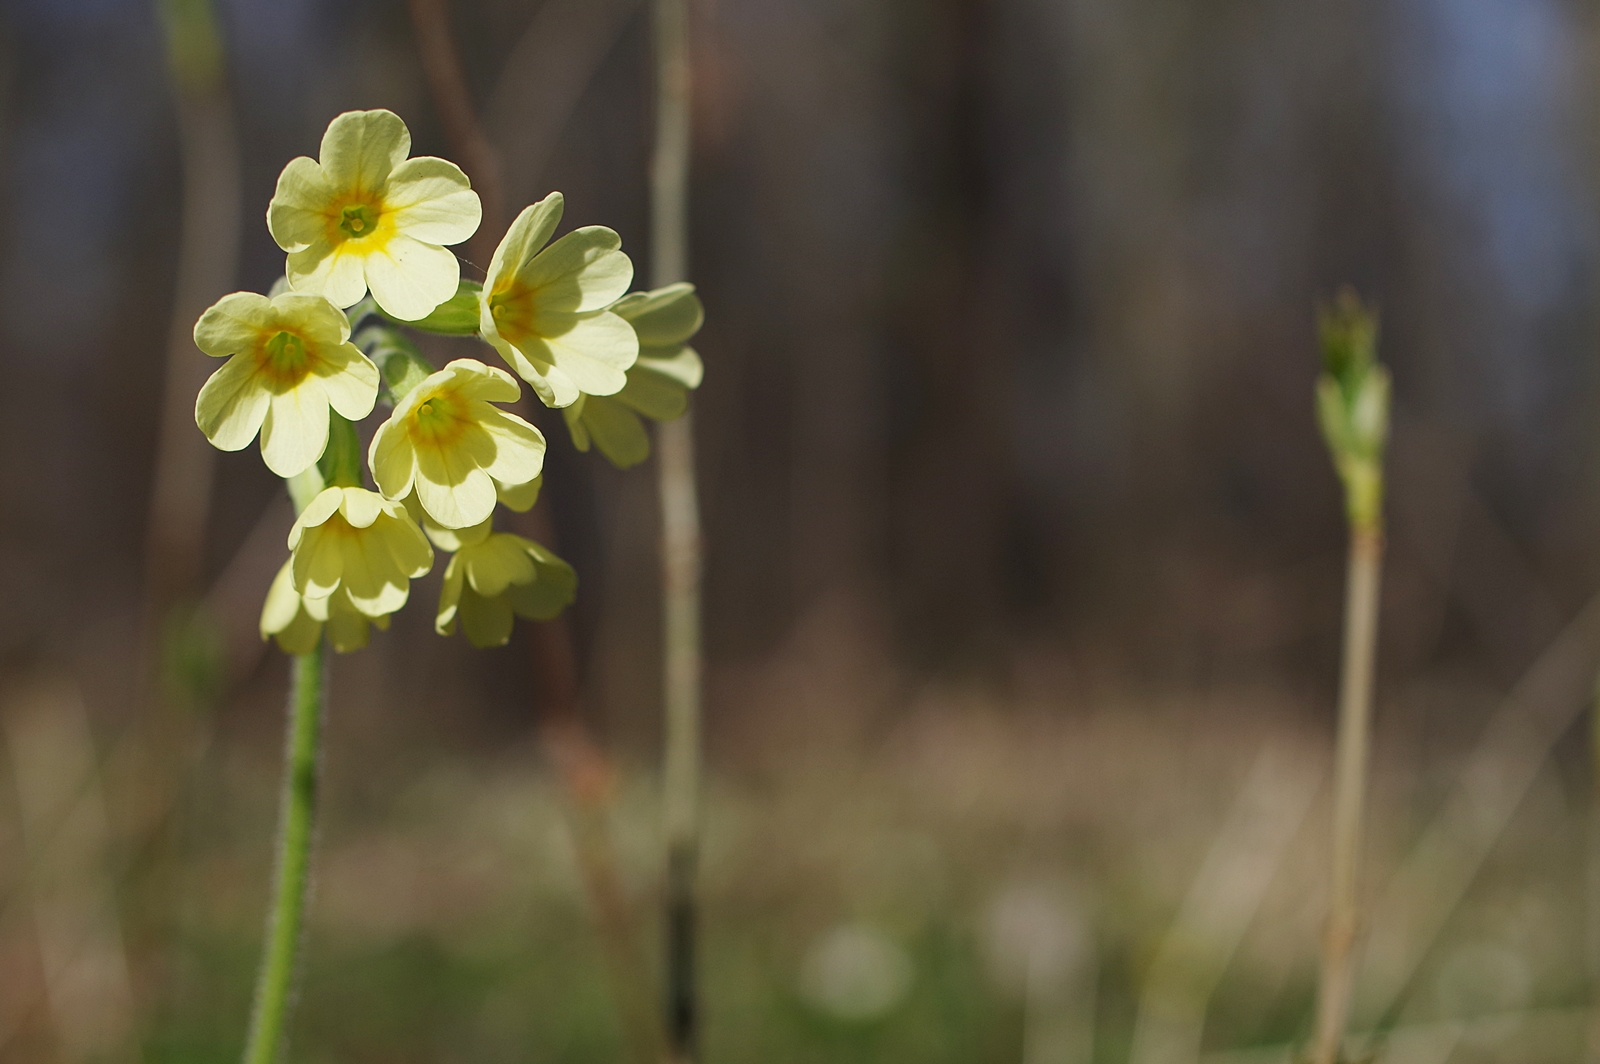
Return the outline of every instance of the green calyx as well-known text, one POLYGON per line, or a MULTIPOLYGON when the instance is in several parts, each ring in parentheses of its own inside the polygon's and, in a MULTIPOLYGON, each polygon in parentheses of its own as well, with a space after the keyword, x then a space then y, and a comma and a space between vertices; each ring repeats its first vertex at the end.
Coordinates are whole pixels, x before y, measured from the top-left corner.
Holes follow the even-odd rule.
POLYGON ((1347 513, 1353 527, 1375 529, 1381 521, 1384 452, 1388 434, 1391 386, 1388 370, 1376 360, 1377 316, 1349 287, 1340 292, 1334 304, 1319 311, 1319 331, 1324 367, 1316 389, 1317 420, 1345 489, 1347 513))
POLYGON ((389 405, 397 403, 419 383, 436 370, 432 364, 400 330, 388 326, 375 324, 363 328, 355 337, 354 342, 379 367, 389 405))
POLYGON ((462 279, 454 296, 438 306, 424 318, 412 321, 391 320, 425 332, 443 335, 475 335, 479 328, 479 296, 482 286, 476 281, 462 279))

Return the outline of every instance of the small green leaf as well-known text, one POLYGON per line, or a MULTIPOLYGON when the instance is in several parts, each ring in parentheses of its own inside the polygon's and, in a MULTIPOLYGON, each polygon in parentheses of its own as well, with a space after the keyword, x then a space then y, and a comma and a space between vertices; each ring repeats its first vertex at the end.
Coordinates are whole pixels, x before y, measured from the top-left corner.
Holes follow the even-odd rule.
POLYGON ((454 296, 438 306, 426 317, 413 321, 404 321, 380 312, 388 320, 430 333, 461 336, 477 334, 479 327, 479 294, 483 286, 478 282, 462 278, 454 296))

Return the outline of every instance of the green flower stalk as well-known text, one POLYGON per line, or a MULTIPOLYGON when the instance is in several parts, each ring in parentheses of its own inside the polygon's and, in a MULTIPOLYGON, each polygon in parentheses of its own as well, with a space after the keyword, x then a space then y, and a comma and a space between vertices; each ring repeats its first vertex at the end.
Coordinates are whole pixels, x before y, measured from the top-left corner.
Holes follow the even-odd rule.
POLYGON ((1349 1012, 1359 925, 1358 887, 1383 548, 1384 451, 1388 433, 1390 382, 1387 370, 1376 361, 1377 319, 1350 289, 1345 289, 1319 319, 1324 369, 1317 386, 1317 419, 1343 485, 1350 537, 1336 758, 1329 915, 1324 934, 1312 1063, 1335 1064, 1339 1060, 1349 1012))
MULTIPOLYGON (((666 889, 667 973, 666 1026, 671 1060, 685 1064, 698 1058, 699 999, 696 948, 698 920, 696 886, 700 831, 703 665, 701 641, 701 541, 691 415, 664 422, 657 435, 663 586, 664 814, 667 849, 666 889)), ((656 286, 672 286, 686 280, 688 261, 688 183, 691 137, 691 70, 687 0, 655 0, 656 136, 651 174, 652 280, 656 286)))

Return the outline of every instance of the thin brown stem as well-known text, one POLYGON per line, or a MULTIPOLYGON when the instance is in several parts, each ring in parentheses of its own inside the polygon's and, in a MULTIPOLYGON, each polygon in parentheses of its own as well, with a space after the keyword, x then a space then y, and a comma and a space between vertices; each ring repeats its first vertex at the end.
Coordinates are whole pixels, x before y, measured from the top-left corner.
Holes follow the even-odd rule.
POLYGON ((448 0, 410 0, 409 8, 422 65, 447 138, 479 196, 483 210, 483 222, 467 246, 468 260, 485 270, 506 224, 500 158, 478 119, 464 75, 451 23, 448 0))
MULTIPOLYGON (((565 790, 580 873, 606 957, 609 977, 633 1057, 642 1064, 660 1059, 661 1038, 654 1017, 633 914, 617 870, 610 824, 614 770, 583 717, 579 665, 569 619, 565 616, 527 627, 529 655, 543 720, 539 730, 542 745, 565 790)), ((448 0, 411 0, 410 9, 419 49, 434 100, 453 150, 458 154, 483 203, 483 222, 468 251, 480 266, 486 266, 506 224, 500 156, 485 133, 471 101, 449 19, 448 0)), ((554 549, 558 549, 546 502, 520 518, 521 530, 554 549)))
POLYGON ((1382 560, 1384 535, 1376 523, 1352 526, 1346 589, 1344 642, 1335 773, 1335 793, 1329 915, 1323 945, 1313 1064, 1337 1064, 1348 1019, 1360 918, 1358 894, 1382 560))
POLYGON ((238 261, 240 196, 238 135, 226 83, 223 50, 208 0, 169 0, 161 6, 175 99, 182 169, 182 211, 180 243, 169 330, 161 412, 146 534, 146 579, 152 625, 159 625, 170 606, 198 594, 212 481, 212 450, 193 423, 194 397, 212 365, 194 348, 192 326, 206 306, 231 288, 238 261))

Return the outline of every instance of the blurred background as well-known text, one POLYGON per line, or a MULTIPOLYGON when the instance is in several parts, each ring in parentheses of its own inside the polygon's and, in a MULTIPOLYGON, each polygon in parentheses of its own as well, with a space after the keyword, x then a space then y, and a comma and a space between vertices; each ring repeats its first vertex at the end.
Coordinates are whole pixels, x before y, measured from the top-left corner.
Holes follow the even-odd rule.
MULTIPOLYGON (((1577 0, 695 0, 691 273, 708 307, 696 425, 707 547, 708 759, 703 935, 707 1062, 1285 1062, 1309 1029, 1321 919, 1345 539, 1339 488, 1312 419, 1316 306, 1347 281, 1378 305, 1396 390, 1366 898, 1370 932, 1353 1023, 1384 1061, 1572 1060, 1593 1051, 1588 1001, 1600 934, 1588 711, 1600 647, 1600 383, 1596 374, 1600 7, 1577 0)), ((422 59, 445 23, 501 167, 508 210, 561 189, 568 226, 610 225, 646 276, 652 96, 648 5, 630 0, 5 0, 0 6, 0 725, 0 1061, 212 1062, 236 1057, 261 938, 281 745, 285 660, 254 629, 293 514, 255 453, 211 453, 186 407, 211 364, 186 339, 197 312, 231 289, 266 290, 283 270, 263 218, 278 172, 346 108, 390 107, 410 124, 417 153, 457 157, 422 59)), ((317 885, 292 1056, 308 1062, 633 1061, 660 989, 659 608, 655 475, 573 452, 558 418, 543 416, 553 543, 581 574, 575 624, 592 773, 583 801, 551 763, 528 643, 482 653, 431 631, 437 570, 372 648, 334 662, 317 885)), ((427 349, 439 361, 476 350, 441 339, 427 349)))

